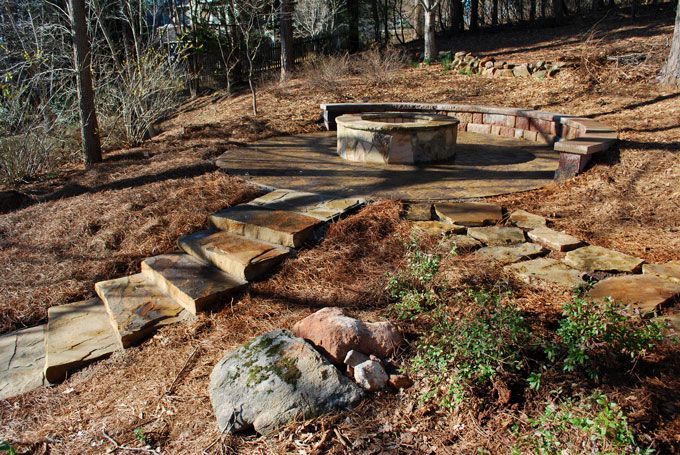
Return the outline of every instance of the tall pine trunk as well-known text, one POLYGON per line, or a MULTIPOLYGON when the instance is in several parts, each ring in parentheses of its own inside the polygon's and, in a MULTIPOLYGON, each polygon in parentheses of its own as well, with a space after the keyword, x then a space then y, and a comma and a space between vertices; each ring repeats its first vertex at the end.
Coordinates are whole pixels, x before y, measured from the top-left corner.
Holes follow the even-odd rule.
POLYGON ((86 165, 102 161, 101 145, 99 136, 95 105, 95 97, 91 69, 91 50, 87 32, 85 8, 84 0, 70 0, 70 16, 73 33, 74 62, 76 71, 77 87, 79 102, 79 111, 81 122, 82 149, 86 165))
POLYGON ((474 31, 478 30, 479 20, 479 0, 471 0, 470 21, 469 30, 474 31))
POLYGON ((350 52, 355 52, 360 50, 361 46, 359 24, 360 9, 359 0, 347 0, 346 3, 348 18, 348 34, 349 48, 350 52))
POLYGON ((660 79, 661 84, 670 87, 680 87, 680 0, 679 0, 677 7, 674 32, 671 44, 671 47, 668 59, 661 72, 660 79))
POLYGON ((437 50, 435 34, 436 16, 436 10, 433 5, 429 5, 429 8, 424 8, 425 23, 424 28, 424 61, 433 61, 437 56, 437 50))
POLYGON ((292 0, 281 0, 280 5, 280 24, 281 46, 281 67, 280 80, 283 81, 287 80, 291 75, 294 69, 293 18, 293 7, 292 0))

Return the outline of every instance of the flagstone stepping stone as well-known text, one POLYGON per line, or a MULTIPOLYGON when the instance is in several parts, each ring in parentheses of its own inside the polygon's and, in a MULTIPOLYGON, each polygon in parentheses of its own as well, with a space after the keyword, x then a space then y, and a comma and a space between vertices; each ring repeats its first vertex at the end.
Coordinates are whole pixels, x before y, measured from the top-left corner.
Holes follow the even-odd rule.
POLYGON ((411 221, 431 221, 433 218, 432 207, 432 203, 415 203, 407 206, 406 214, 404 219, 411 221))
POLYGON ((460 202, 458 203, 441 203, 435 204, 435 214, 442 220, 454 224, 473 227, 499 223, 502 219, 502 208, 497 205, 488 203, 468 202, 460 202))
POLYGON ((491 246, 482 248, 475 253, 502 264, 509 264, 537 257, 545 253, 545 249, 539 245, 527 242, 511 246, 491 246))
POLYGON ((95 290, 105 305, 114 327, 118 339, 122 347, 126 348, 138 343, 151 335, 157 328, 192 318, 191 314, 186 309, 155 286, 143 272, 131 276, 95 283, 95 290))
POLYGON ((647 274, 660 276, 674 281, 680 281, 680 261, 672 261, 662 264, 643 264, 643 274, 647 274))
POLYGON ((594 299, 610 297, 615 301, 638 308, 642 314, 650 314, 658 310, 660 306, 670 303, 674 299, 680 297, 680 284, 654 275, 646 275, 617 276, 600 281, 589 291, 588 296, 594 299))
POLYGON ((327 195, 284 189, 277 189, 251 201, 245 205, 256 206, 273 210, 292 211, 326 222, 334 219, 365 204, 364 198, 335 198, 327 195))
POLYGON ((350 408, 364 397, 362 389, 341 372, 307 342, 288 331, 279 329, 264 334, 228 353, 216 364, 210 376, 209 392, 212 405, 220 431, 234 433, 252 428, 259 434, 267 434, 297 417, 310 418, 324 413, 350 408))
POLYGON ((506 266, 506 270, 512 271, 516 273, 527 282, 531 284, 538 282, 545 281, 569 287, 575 287, 584 284, 583 273, 576 270, 568 266, 562 262, 551 258, 538 258, 535 259, 506 266))
POLYGON ((51 307, 48 310, 48 322, 45 342, 46 346, 45 377, 51 384, 64 380, 69 372, 83 367, 92 362, 110 355, 121 347, 104 304, 97 298, 84 301, 51 307))
POLYGON ((629 273, 638 271, 644 261, 641 259, 602 247, 590 245, 570 251, 565 255, 564 262, 577 270, 586 271, 620 272, 629 273))
POLYGON ((142 261, 141 269, 160 290, 168 295, 194 315, 209 306, 240 290, 248 283, 244 280, 230 275, 187 254, 167 254, 148 258, 142 261))
POLYGON ((530 213, 526 211, 522 210, 515 210, 510 214, 509 219, 515 226, 525 229, 529 230, 530 229, 542 228, 547 226, 547 221, 544 217, 530 213))
POLYGON ((0 335, 0 399, 7 399, 35 389, 44 385, 44 373, 45 345, 44 341, 45 333, 45 324, 0 335))
POLYGON ((314 229, 323 222, 315 218, 294 212, 279 210, 272 210, 247 204, 233 207, 216 213, 211 216, 211 221, 218 229, 248 237, 295 248, 299 247, 313 235, 314 229))
POLYGON ((482 243, 475 239, 466 235, 456 235, 451 238, 451 242, 455 245, 456 253, 465 253, 477 250, 482 247, 482 243))
POLYGON ((680 312, 676 312, 668 314, 654 318, 653 320, 660 323, 665 327, 669 329, 668 335, 671 337, 675 337, 680 336, 680 312))
POLYGON ((223 231, 201 231, 178 238, 178 244, 182 250, 198 259, 209 263, 231 275, 242 280, 252 281, 268 271, 288 256, 290 252, 289 248, 254 239, 250 239, 223 231))
POLYGON ((490 227, 474 227, 468 229, 467 234, 487 245, 491 246, 508 245, 526 242, 524 231, 518 228, 514 227, 488 226, 490 227))
POLYGON ((583 246, 584 242, 577 238, 568 234, 545 227, 539 227, 528 232, 528 236, 535 242, 553 250, 563 252, 573 250, 581 246, 583 246))
POLYGON ((416 221, 412 223, 414 228, 427 234, 438 236, 453 234, 463 234, 466 232, 467 228, 439 221, 416 221))

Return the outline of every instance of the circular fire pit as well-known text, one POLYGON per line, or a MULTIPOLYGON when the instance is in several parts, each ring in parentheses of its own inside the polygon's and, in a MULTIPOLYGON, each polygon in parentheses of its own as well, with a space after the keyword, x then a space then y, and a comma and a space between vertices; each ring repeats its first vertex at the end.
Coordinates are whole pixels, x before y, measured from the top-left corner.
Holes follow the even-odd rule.
POLYGON ((388 164, 412 164, 446 160, 454 158, 459 120, 453 117, 435 114, 393 112, 342 115, 336 118, 337 128, 337 152, 342 158, 352 161, 388 164))

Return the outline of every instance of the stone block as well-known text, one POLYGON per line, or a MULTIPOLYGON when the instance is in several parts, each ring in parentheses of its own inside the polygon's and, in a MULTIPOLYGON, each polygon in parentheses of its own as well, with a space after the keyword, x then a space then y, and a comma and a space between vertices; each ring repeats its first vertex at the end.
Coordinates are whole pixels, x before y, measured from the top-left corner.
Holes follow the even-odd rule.
POLYGON ((517 117, 513 115, 507 115, 506 118, 505 126, 507 127, 514 128, 516 124, 516 121, 517 117))
POLYGON ((474 254, 476 254, 504 265, 527 260, 545 254, 547 251, 539 245, 526 242, 509 246, 490 246, 482 248, 474 254))
POLYGON ((568 252, 564 258, 564 262, 575 269, 588 272, 597 271, 620 273, 634 273, 640 270, 644 260, 622 253, 602 247, 590 245, 568 252))
POLYGON ((473 113, 472 123, 479 124, 483 124, 484 122, 483 118, 484 114, 480 113, 473 113))
POLYGON ((523 138, 530 141, 535 142, 537 141, 537 137, 538 133, 536 131, 524 130, 523 131, 523 138))
POLYGON ((0 399, 7 399, 31 391, 44 385, 45 338, 45 324, 0 335, 0 399))
POLYGON ((469 132, 481 134, 491 134, 491 125, 480 124, 476 123, 471 123, 467 125, 467 131, 469 132))
POLYGON ((561 152, 559 160, 559 165, 554 178, 559 181, 565 180, 574 177, 585 169, 591 158, 591 155, 587 155, 567 153, 561 152))
POLYGON ((528 232, 528 236, 535 242, 556 251, 564 252, 572 250, 584 245, 584 242, 577 238, 568 234, 545 227, 539 227, 528 232))
POLYGON ((501 133, 501 129, 502 127, 498 125, 491 125, 491 135, 500 135, 501 133))
POLYGON ((502 114, 483 114, 483 123, 486 124, 505 126, 507 120, 507 116, 502 114))
POLYGON ((462 122, 458 124, 458 130, 459 132, 463 132, 467 131, 467 127, 468 123, 464 123, 462 122))
POLYGON ((516 136, 516 131, 514 128, 505 126, 507 127, 499 127, 500 129, 499 134, 504 137, 513 138, 516 136))
POLYGON ((522 243, 526 241, 525 234, 521 229, 514 227, 489 226, 487 227, 470 227, 466 234, 482 242, 487 245, 494 246, 522 243))
POLYGON ((516 116, 515 123, 515 127, 519 129, 529 130, 530 126, 530 120, 528 117, 520 116, 516 116))
POLYGON ((510 214, 509 219, 515 226, 528 230, 533 229, 546 227, 548 221, 544 217, 530 213, 526 211, 522 210, 515 210, 510 214))
POLYGON ((594 299, 610 297, 615 301, 632 306, 637 309, 644 315, 652 314, 658 311, 660 307, 669 303, 680 297, 680 283, 670 281, 658 276, 642 274, 644 275, 620 276, 605 279, 599 282, 589 291, 588 296, 594 299))
POLYGON ((435 212, 439 219, 458 225, 465 226, 482 226, 490 224, 496 224, 502 220, 502 211, 501 207, 495 204, 472 202, 454 202, 450 203, 435 203, 435 212))
POLYGON ((516 273, 525 281, 532 284, 543 282, 548 282, 572 288, 584 284, 583 273, 576 270, 557 260, 550 258, 539 258, 528 261, 521 262, 507 266, 506 270, 512 271, 516 273))

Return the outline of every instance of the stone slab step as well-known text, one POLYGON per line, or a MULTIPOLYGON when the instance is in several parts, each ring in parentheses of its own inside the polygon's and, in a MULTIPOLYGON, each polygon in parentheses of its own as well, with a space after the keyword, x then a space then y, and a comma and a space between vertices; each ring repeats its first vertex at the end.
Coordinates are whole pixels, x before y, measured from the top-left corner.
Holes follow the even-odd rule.
POLYGON ((322 220, 294 212, 281 210, 273 210, 255 205, 243 204, 221 211, 211 215, 211 221, 218 229, 248 237, 293 248, 297 248, 312 237, 315 228, 321 224, 322 220))
POLYGON ((535 242, 556 251, 564 252, 573 250, 584 245, 584 242, 577 238, 564 232, 558 231, 545 227, 540 227, 532 230, 528 232, 528 236, 535 242))
POLYGON ((160 327, 193 318, 191 314, 182 306, 163 292, 143 272, 131 276, 95 283, 95 290, 105 305, 120 344, 124 348, 137 344, 150 336, 160 327))
POLYGON ((278 264, 290 254, 290 248, 254 239, 247 238, 223 231, 201 231, 178 238, 178 245, 182 250, 198 259, 209 263, 231 275, 242 280, 251 281, 256 279, 278 264))
POLYGON ((499 223, 502 219, 502 208, 496 204, 472 202, 461 202, 457 203, 439 203, 435 204, 435 212, 439 219, 458 225, 473 227, 499 223))
POLYGON ((142 271, 156 287, 173 299, 193 315, 209 306, 242 289, 247 283, 246 281, 228 274, 187 254, 166 254, 145 259, 141 265, 142 271))
POLYGON ((277 189, 251 201, 244 205, 252 205, 273 210, 291 211, 326 222, 337 218, 360 207, 365 204, 364 198, 338 198, 331 196, 322 194, 296 191, 287 189, 277 189))
POLYGON ((614 301, 635 307, 643 314, 650 314, 658 311, 660 307, 680 297, 680 283, 674 282, 659 276, 642 274, 644 275, 619 276, 606 279, 599 282, 588 292, 589 297, 596 299, 611 297, 614 301))
POLYGON ((0 399, 7 399, 38 388, 45 384, 44 376, 45 348, 45 324, 0 335, 0 399))
POLYGON ((523 210, 515 210, 510 214, 509 219, 514 225, 520 228, 527 229, 527 230, 545 227, 547 226, 547 221, 544 217, 537 215, 531 213, 523 210))
POLYGON ((467 230, 464 226, 460 226, 445 222, 439 221, 413 221, 413 228, 423 233, 438 236, 442 236, 452 234, 465 234, 467 230))
POLYGON ((467 229, 467 234, 487 245, 492 246, 508 245, 522 243, 526 242, 524 231, 520 228, 512 227, 489 226, 487 227, 475 227, 467 229))
POLYGON ((45 377, 51 383, 59 382, 65 379, 68 373, 97 360, 108 356, 115 351, 121 349, 121 345, 113 327, 105 306, 98 298, 84 301, 51 307, 48 310, 48 320, 45 343, 46 348, 45 377))
POLYGON ((503 264, 510 264, 534 258, 547 252, 544 248, 539 245, 527 242, 509 246, 489 246, 478 250, 475 254, 503 264))
POLYGON ((590 272, 602 271, 603 272, 617 272, 630 273, 639 271, 644 261, 638 258, 605 248, 591 245, 573 250, 568 252, 564 258, 564 262, 571 267, 581 271, 590 272))
POLYGON ((506 266, 505 268, 516 273, 528 283, 534 283, 543 281, 569 287, 575 287, 584 284, 583 273, 578 271, 559 261, 551 258, 538 258, 531 260, 517 263, 506 266))
POLYGON ((647 274, 660 276, 667 279, 675 281, 680 282, 680 261, 671 261, 666 263, 660 264, 643 264, 643 274, 647 274))
POLYGON ((415 203, 409 204, 406 208, 406 212, 404 218, 410 221, 431 221, 433 218, 433 205, 430 203, 415 203))

